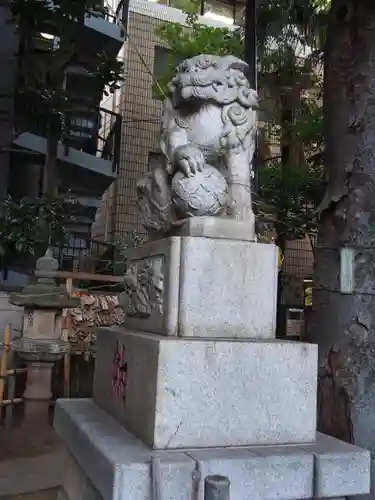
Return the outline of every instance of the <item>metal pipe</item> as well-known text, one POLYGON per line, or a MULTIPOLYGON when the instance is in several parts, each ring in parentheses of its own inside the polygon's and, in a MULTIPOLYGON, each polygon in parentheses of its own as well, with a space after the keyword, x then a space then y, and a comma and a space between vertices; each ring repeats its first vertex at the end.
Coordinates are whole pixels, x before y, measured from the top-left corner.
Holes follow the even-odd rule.
POLYGON ((218 475, 210 475, 205 478, 204 485, 204 500, 230 500, 230 482, 229 478, 224 476, 218 475))
MULTIPOLYGON (((259 0, 247 0, 245 10, 245 21, 244 25, 245 39, 245 44, 244 57, 245 61, 248 65, 248 72, 247 77, 252 88, 258 91, 257 64, 257 5, 259 0)), ((259 139, 257 135, 255 152, 252 163, 253 173, 252 190, 255 196, 259 189, 259 182, 257 173, 259 166, 259 139)))
POLYGON ((244 57, 249 69, 247 74, 250 84, 253 89, 257 90, 257 28, 256 24, 257 10, 257 0, 247 0, 245 11, 245 52, 244 57))

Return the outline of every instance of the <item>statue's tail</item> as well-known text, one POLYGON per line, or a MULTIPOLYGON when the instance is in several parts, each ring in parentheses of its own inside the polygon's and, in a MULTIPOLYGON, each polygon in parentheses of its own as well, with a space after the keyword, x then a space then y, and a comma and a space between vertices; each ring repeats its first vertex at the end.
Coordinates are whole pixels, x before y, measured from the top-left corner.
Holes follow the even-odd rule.
POLYGON ((172 206, 171 191, 169 183, 168 175, 164 168, 160 166, 149 172, 137 183, 137 194, 141 215, 143 225, 149 235, 160 235, 165 233, 170 229, 172 222, 172 206))

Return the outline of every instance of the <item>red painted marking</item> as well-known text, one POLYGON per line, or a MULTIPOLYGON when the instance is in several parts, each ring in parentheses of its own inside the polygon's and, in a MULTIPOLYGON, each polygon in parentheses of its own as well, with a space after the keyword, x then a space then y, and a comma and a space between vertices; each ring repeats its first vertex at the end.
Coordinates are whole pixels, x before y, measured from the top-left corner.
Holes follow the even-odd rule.
POLYGON ((126 400, 126 394, 128 379, 128 365, 125 354, 126 354, 124 345, 119 346, 118 342, 117 344, 113 364, 112 389, 112 396, 122 400, 120 401, 125 408, 126 400))

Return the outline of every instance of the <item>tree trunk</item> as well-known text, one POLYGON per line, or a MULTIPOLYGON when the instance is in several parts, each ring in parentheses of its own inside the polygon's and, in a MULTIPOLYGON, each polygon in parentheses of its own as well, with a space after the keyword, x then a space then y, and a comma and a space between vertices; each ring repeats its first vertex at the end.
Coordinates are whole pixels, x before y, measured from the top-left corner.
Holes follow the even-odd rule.
MULTIPOLYGON (((309 340, 319 343, 320 364, 323 368, 319 382, 318 429, 324 432, 375 451, 375 0, 333 0, 325 57, 324 109, 326 150, 325 165, 327 177, 327 189, 321 207, 321 220, 316 249, 312 313, 309 323, 309 340), (352 247, 354 252, 354 285, 352 293, 340 294, 340 251, 341 247, 352 247)), ((371 494, 375 499, 375 488, 371 494)))
POLYGON ((257 90, 257 31, 256 27, 257 7, 257 0, 247 0, 245 10, 245 37, 244 58, 248 66, 248 72, 247 77, 252 88, 257 90))
MULTIPOLYGON (((293 87, 293 82, 291 81, 287 88, 280 87, 278 90, 280 100, 281 116, 281 167, 283 176, 289 169, 304 163, 304 157, 301 145, 296 139, 294 132, 295 124, 295 117, 301 103, 301 92, 299 87, 293 87)), ((286 315, 287 305, 284 301, 284 290, 286 281, 289 277, 284 274, 283 265, 279 270, 278 277, 277 300, 276 335, 281 338, 286 337, 287 329, 286 315)), ((287 229, 284 224, 277 222, 283 219, 283 213, 278 213, 275 227, 277 235, 275 243, 282 253, 285 256, 287 241, 287 229)))

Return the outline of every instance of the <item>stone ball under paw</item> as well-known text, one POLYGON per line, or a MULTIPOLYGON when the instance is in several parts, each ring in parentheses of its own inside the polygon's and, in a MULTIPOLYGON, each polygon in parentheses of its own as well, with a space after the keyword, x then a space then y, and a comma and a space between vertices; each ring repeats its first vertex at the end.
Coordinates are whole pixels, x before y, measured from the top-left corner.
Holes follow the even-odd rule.
POLYGON ((181 217, 202 216, 212 216, 217 215, 225 210, 228 202, 228 185, 223 175, 214 167, 210 165, 206 165, 202 171, 198 171, 194 176, 187 177, 180 171, 175 174, 172 181, 172 198, 174 206, 181 217))

